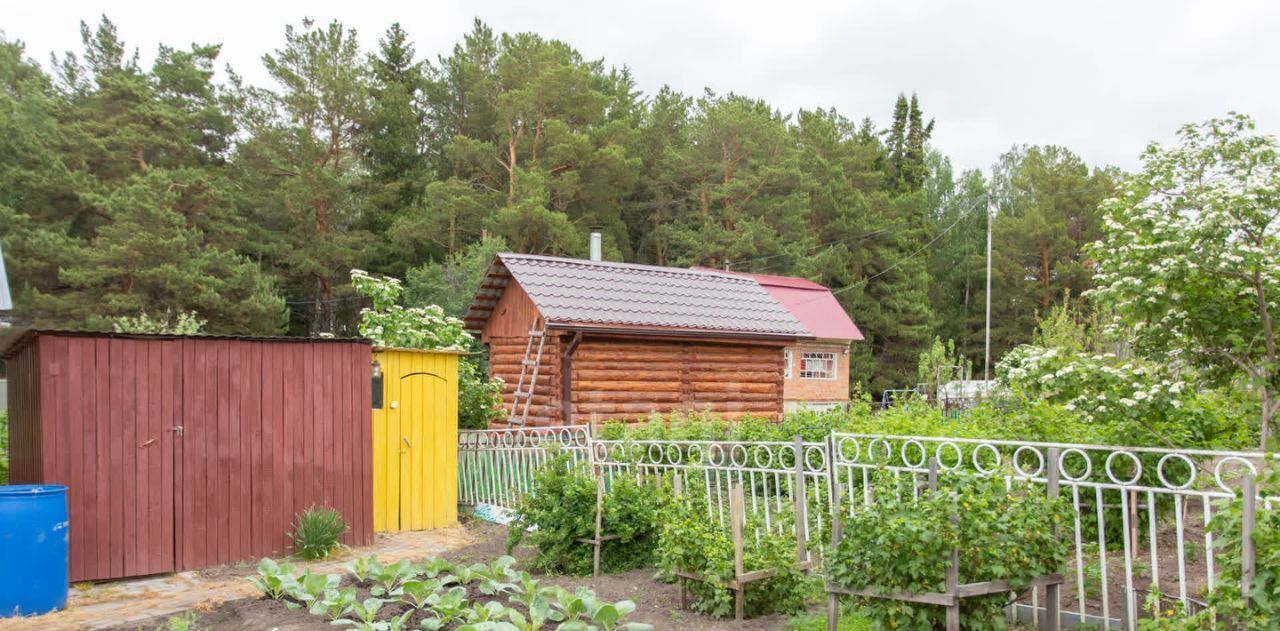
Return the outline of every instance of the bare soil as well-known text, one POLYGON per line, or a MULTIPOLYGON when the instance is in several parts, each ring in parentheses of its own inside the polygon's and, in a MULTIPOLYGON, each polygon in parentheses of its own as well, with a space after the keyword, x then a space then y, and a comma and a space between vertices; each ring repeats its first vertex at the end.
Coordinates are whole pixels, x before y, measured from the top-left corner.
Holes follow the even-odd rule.
MULTIPOLYGON (((1184 570, 1185 592, 1194 611, 1199 610, 1194 601, 1205 599, 1208 589, 1208 561, 1205 551, 1205 531, 1202 506, 1197 500, 1184 503, 1182 553, 1179 555, 1176 526, 1171 514, 1162 514, 1156 537, 1154 563, 1149 535, 1144 530, 1137 532, 1136 543, 1130 550, 1130 564, 1133 570, 1134 601, 1141 613, 1148 594, 1158 587, 1164 598, 1165 608, 1173 606, 1182 588, 1179 577, 1179 556, 1184 570), (1158 578, 1154 570, 1158 566, 1158 578)), ((1123 617, 1126 605, 1125 553, 1122 542, 1109 541, 1106 553, 1106 578, 1107 614, 1114 619, 1123 617)), ((1084 569, 1084 611, 1092 615, 1102 615, 1102 570, 1096 539, 1082 541, 1082 559, 1084 569)), ((1061 588, 1061 606, 1063 611, 1076 612, 1080 610, 1080 591, 1077 576, 1076 549, 1073 542, 1064 573, 1065 581, 1061 588)), ((1145 526, 1147 517, 1145 507, 1138 517, 1145 526)), ((1029 594, 1019 599, 1023 604, 1032 602, 1029 594)))
MULTIPOLYGON (((647 623, 659 630, 760 631, 786 629, 786 617, 770 616, 737 622, 731 619, 719 620, 679 609, 679 587, 655 581, 653 569, 596 577, 538 576, 541 581, 571 589, 584 586, 592 590, 602 599, 611 601, 630 600, 636 603, 636 611, 627 617, 628 621, 647 623)), ((326 618, 312 615, 303 609, 290 610, 280 602, 261 598, 245 598, 225 602, 203 611, 198 611, 197 627, 201 629, 273 629, 281 631, 333 631, 326 618)), ((487 562, 505 554, 506 527, 471 520, 465 527, 477 535, 478 542, 441 555, 454 563, 487 562)), ((246 565, 232 565, 206 570, 202 575, 222 577, 252 574, 256 570, 246 565)), ((110 631, 150 630, 163 625, 170 616, 160 616, 140 623, 111 627, 110 631)), ((386 605, 380 613, 380 620, 399 615, 408 609, 408 605, 386 605)), ((513 556, 522 561, 532 557, 532 550, 518 547, 513 556)), ((468 594, 481 603, 495 598, 478 594, 468 594)), ((417 616, 410 620, 410 628, 417 628, 417 616)), ((360 598, 367 596, 367 589, 360 588, 360 598)), ((351 584, 349 577, 343 583, 351 584)))

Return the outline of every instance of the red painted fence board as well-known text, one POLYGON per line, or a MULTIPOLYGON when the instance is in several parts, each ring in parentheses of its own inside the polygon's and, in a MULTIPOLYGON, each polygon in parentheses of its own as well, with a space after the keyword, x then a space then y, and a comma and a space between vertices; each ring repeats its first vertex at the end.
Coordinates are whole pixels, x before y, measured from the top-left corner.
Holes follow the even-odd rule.
POLYGON ((113 335, 42 332, 29 335, 8 350, 11 479, 13 483, 55 483, 69 486, 71 581, 96 580, 185 570, 291 551, 288 532, 301 511, 312 505, 328 505, 342 512, 351 528, 343 542, 353 546, 372 543, 371 424, 369 402, 371 347, 357 341, 113 335))

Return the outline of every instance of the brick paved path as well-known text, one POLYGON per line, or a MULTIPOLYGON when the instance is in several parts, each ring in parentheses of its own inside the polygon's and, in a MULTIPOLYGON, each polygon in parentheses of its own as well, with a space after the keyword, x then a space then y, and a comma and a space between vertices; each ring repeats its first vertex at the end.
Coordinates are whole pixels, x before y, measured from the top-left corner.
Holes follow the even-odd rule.
MULTIPOLYGON (((222 602, 255 595, 257 591, 246 578, 256 571, 256 561, 212 569, 72 587, 67 610, 30 618, 0 618, 0 631, 35 629, 50 630, 98 629, 176 613, 195 607, 212 607, 222 602)), ((416 559, 445 553, 477 542, 478 536, 459 526, 429 531, 376 534, 374 546, 351 549, 334 558, 315 562, 290 561, 300 569, 308 568, 317 573, 341 573, 341 565, 352 558, 376 553, 380 560, 392 562, 404 559, 416 559)))

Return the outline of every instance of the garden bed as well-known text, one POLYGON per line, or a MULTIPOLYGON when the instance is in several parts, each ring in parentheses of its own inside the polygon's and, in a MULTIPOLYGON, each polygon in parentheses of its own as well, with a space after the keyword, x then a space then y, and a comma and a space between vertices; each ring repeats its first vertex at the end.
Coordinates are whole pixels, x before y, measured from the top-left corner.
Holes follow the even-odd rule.
MULTIPOLYGON (((626 617, 626 621, 650 624, 656 629, 729 631, 735 629, 750 631, 782 630, 788 628, 787 617, 769 616, 738 622, 731 619, 719 620, 680 610, 679 587, 654 581, 652 569, 639 569, 623 573, 606 575, 596 578, 538 575, 538 580, 545 585, 557 585, 573 591, 579 587, 591 589, 600 599, 610 601, 633 600, 637 609, 626 617)), ((303 609, 291 610, 278 601, 261 598, 243 598, 193 610, 195 629, 277 629, 281 631, 332 630, 336 628, 324 618, 312 615, 303 609)), ((466 525, 467 530, 480 540, 476 543, 439 556, 456 563, 489 562, 505 553, 506 528, 477 521, 466 525)), ((149 620, 110 627, 111 631, 149 630, 163 627, 172 616, 166 615, 149 620)), ((533 550, 521 547, 514 550, 514 556, 522 563, 532 557, 533 550)), ((253 569, 227 568, 227 574, 253 574, 253 569)), ((493 598, 481 596, 480 603, 493 598)))

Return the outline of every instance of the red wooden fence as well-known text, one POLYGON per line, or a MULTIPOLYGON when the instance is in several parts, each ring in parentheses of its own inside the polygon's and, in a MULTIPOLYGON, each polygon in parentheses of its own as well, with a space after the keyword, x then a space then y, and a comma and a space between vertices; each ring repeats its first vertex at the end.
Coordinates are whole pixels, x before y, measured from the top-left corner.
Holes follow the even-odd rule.
POLYGON ((372 484, 370 400, 370 345, 347 340, 98 335, 43 331, 25 337, 8 350, 12 482, 17 483, 57 483, 69 486, 71 581, 95 580, 193 569, 290 550, 288 532, 297 515, 313 504, 338 508, 351 527, 344 541, 351 546, 372 543, 372 484))

